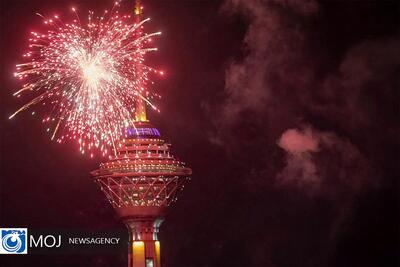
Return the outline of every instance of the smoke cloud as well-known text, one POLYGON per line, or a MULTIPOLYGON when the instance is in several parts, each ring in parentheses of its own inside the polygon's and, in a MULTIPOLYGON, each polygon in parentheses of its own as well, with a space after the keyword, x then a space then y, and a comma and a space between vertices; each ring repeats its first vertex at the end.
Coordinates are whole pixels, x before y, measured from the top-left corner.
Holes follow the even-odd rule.
MULTIPOLYGON (((228 0, 222 9, 232 15, 239 14, 245 17, 249 24, 243 42, 243 58, 233 60, 226 70, 225 81, 225 91, 226 99, 219 111, 215 123, 218 132, 217 143, 225 147, 229 155, 242 161, 248 161, 253 170, 258 170, 264 174, 267 170, 269 176, 273 175, 280 184, 298 183, 303 185, 308 184, 317 188, 322 181, 323 164, 344 166, 345 160, 356 160, 349 156, 363 158, 357 164, 369 164, 364 169, 376 168, 369 161, 384 149, 384 140, 390 139, 398 143, 399 129, 396 119, 396 100, 398 96, 400 57, 400 42, 398 36, 386 37, 376 40, 363 40, 351 46, 344 52, 341 62, 334 64, 321 70, 321 66, 326 65, 327 61, 321 60, 311 49, 316 39, 311 37, 321 8, 316 1, 286 0, 228 0), (287 164, 280 170, 267 165, 275 165, 283 160, 276 157, 271 157, 280 146, 286 153, 284 160, 287 164), (257 157, 244 155, 243 151, 257 151, 257 157), (333 156, 328 160, 315 160, 326 154, 333 156), (389 129, 378 135, 374 133, 382 129, 389 129)), ((348 176, 347 184, 354 182, 353 189, 360 188, 359 170, 350 168, 348 176)), ((340 170, 336 170, 338 180, 344 179, 340 170)))
POLYGON ((294 184, 301 187, 314 188, 320 185, 320 177, 318 177, 315 163, 313 160, 313 154, 319 150, 319 140, 315 137, 312 136, 310 129, 306 129, 305 132, 301 132, 296 129, 290 129, 283 133, 277 144, 287 152, 287 165, 283 171, 278 175, 277 180, 281 185, 290 184, 294 184))
MULTIPOLYGON (((323 245, 315 247, 304 253, 304 266, 321 266, 328 263, 354 208, 363 194, 372 191, 381 181, 384 167, 379 165, 377 157, 383 154, 388 145, 387 140, 398 144, 399 129, 396 117, 400 65, 400 44, 398 36, 386 37, 376 40, 362 40, 349 46, 340 56, 341 60, 326 60, 330 51, 312 51, 319 39, 313 35, 321 8, 317 1, 286 0, 227 0, 222 10, 231 15, 241 15, 247 20, 248 26, 243 42, 243 58, 234 58, 225 73, 225 102, 220 106, 214 121, 217 133, 211 141, 222 146, 241 171, 237 173, 253 194, 291 194, 295 201, 297 209, 278 204, 289 213, 296 214, 298 209, 306 209, 310 217, 298 216, 299 220, 309 221, 311 217, 318 217, 322 220, 327 220, 325 232, 314 238, 323 245), (319 209, 312 200, 328 203, 329 208, 319 209)), ((299 263, 301 256, 294 262, 276 259, 285 233, 292 233, 293 238, 305 238, 298 234, 299 225, 292 225, 288 222, 280 237, 268 237, 269 242, 268 265, 279 262, 292 266, 299 263)), ((269 207, 268 213, 274 213, 273 207, 269 207)), ((277 201, 271 197, 268 201, 277 201)), ((287 242, 286 251, 291 242, 287 242)))
POLYGON ((286 165, 282 171, 277 175, 276 181, 279 186, 291 186, 303 190, 308 194, 313 195, 317 194, 324 198, 335 200, 340 197, 342 198, 352 199, 359 194, 364 186, 370 184, 371 164, 359 151, 355 146, 348 141, 343 140, 333 133, 325 132, 321 132, 309 126, 301 130, 297 129, 290 129, 284 132, 277 143, 282 149, 286 151, 286 165))

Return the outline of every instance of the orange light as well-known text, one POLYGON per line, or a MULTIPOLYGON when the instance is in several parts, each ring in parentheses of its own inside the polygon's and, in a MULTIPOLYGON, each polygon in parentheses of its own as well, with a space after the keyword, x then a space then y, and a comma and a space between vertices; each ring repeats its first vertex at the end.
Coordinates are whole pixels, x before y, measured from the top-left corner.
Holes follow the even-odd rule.
POLYGON ((142 241, 134 241, 132 245, 133 260, 134 266, 144 266, 145 262, 145 249, 144 242, 142 241))
POLYGON ((144 242, 142 241, 134 241, 133 244, 134 249, 136 247, 144 246, 144 242))
POLYGON ((160 266, 161 265, 161 261, 160 263, 161 260, 160 249, 160 243, 159 241, 155 241, 155 246, 156 262, 156 266, 160 266))

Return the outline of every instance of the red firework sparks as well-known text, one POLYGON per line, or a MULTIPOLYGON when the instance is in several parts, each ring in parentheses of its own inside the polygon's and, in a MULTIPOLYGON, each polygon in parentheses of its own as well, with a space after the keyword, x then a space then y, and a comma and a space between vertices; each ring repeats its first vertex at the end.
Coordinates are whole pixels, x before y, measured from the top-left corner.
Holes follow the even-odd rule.
POLYGON ((145 53, 157 50, 149 45, 152 37, 161 34, 160 32, 150 33, 143 33, 143 24, 150 20, 135 21, 130 15, 120 15, 117 8, 120 3, 116 3, 111 11, 106 10, 102 16, 94 16, 93 12, 89 11, 87 23, 81 21, 74 7, 72 10, 76 17, 69 23, 64 23, 56 14, 51 18, 42 17, 49 28, 46 33, 31 32, 29 51, 24 54, 25 63, 18 64, 15 76, 24 81, 23 87, 14 94, 18 97, 23 93, 30 92, 31 100, 11 115, 10 119, 20 112, 37 105, 44 106, 43 122, 48 124, 48 130, 57 142, 73 139, 78 141, 81 153, 89 153, 93 157, 93 150, 98 149, 104 156, 115 149, 116 141, 126 136, 126 127, 134 125, 135 105, 137 101, 144 101, 154 109, 158 110, 151 102, 152 95, 148 92, 149 78, 149 73, 163 73, 144 64, 145 53))

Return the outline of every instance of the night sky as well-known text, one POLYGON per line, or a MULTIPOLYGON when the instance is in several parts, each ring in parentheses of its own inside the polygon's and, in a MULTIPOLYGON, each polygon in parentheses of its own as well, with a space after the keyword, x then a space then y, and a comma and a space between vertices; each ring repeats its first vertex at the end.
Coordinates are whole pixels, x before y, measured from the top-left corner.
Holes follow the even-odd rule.
MULTIPOLYGON (((156 41, 159 52, 149 58, 149 63, 163 68, 167 74, 165 78, 156 79, 155 91, 164 97, 157 103, 162 113, 149 113, 150 120, 172 144, 173 153, 193 169, 192 178, 162 225, 160 235, 163 266, 267 266, 280 267, 321 266, 399 266, 399 170, 400 34, 400 5, 398 1, 228 0, 223 1, 177 0, 144 0, 145 13, 152 18, 148 30, 161 30, 164 34, 156 41)), ((42 229, 126 230, 89 174, 104 159, 81 156, 75 143, 59 144, 51 141, 40 120, 28 111, 11 120, 7 118, 28 98, 16 99, 11 95, 21 85, 12 75, 26 48, 30 30, 41 30, 41 19, 34 13, 70 15, 68 11, 73 3, 79 8, 82 17, 88 8, 99 12, 109 7, 111 0, 82 1, 44 0, 2 0, 1 5, 1 123, 0 226, 23 227, 42 229)), ((113 254, 0 256, 3 266, 126 266, 126 253, 113 254)), ((124 3, 124 9, 129 12, 129 3, 124 3)))

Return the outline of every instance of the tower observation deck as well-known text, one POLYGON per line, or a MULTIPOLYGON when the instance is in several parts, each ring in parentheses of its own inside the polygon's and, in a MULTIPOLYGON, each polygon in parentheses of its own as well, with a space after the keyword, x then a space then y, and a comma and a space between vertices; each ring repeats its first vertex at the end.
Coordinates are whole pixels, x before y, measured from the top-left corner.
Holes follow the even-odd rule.
MULTIPOLYGON (((91 172, 92 176, 127 227, 129 232, 128 267, 160 267, 160 243, 157 236, 160 226, 164 219, 169 207, 177 200, 177 193, 182 190, 192 171, 182 162, 174 158, 170 151, 170 145, 163 140, 158 129, 152 126, 147 118, 145 102, 141 99, 137 99, 134 125, 127 128, 127 137, 117 143, 115 154, 107 162, 101 163, 98 169, 91 172)), ((141 13, 141 7, 138 0, 134 9, 138 19, 141 13)))

